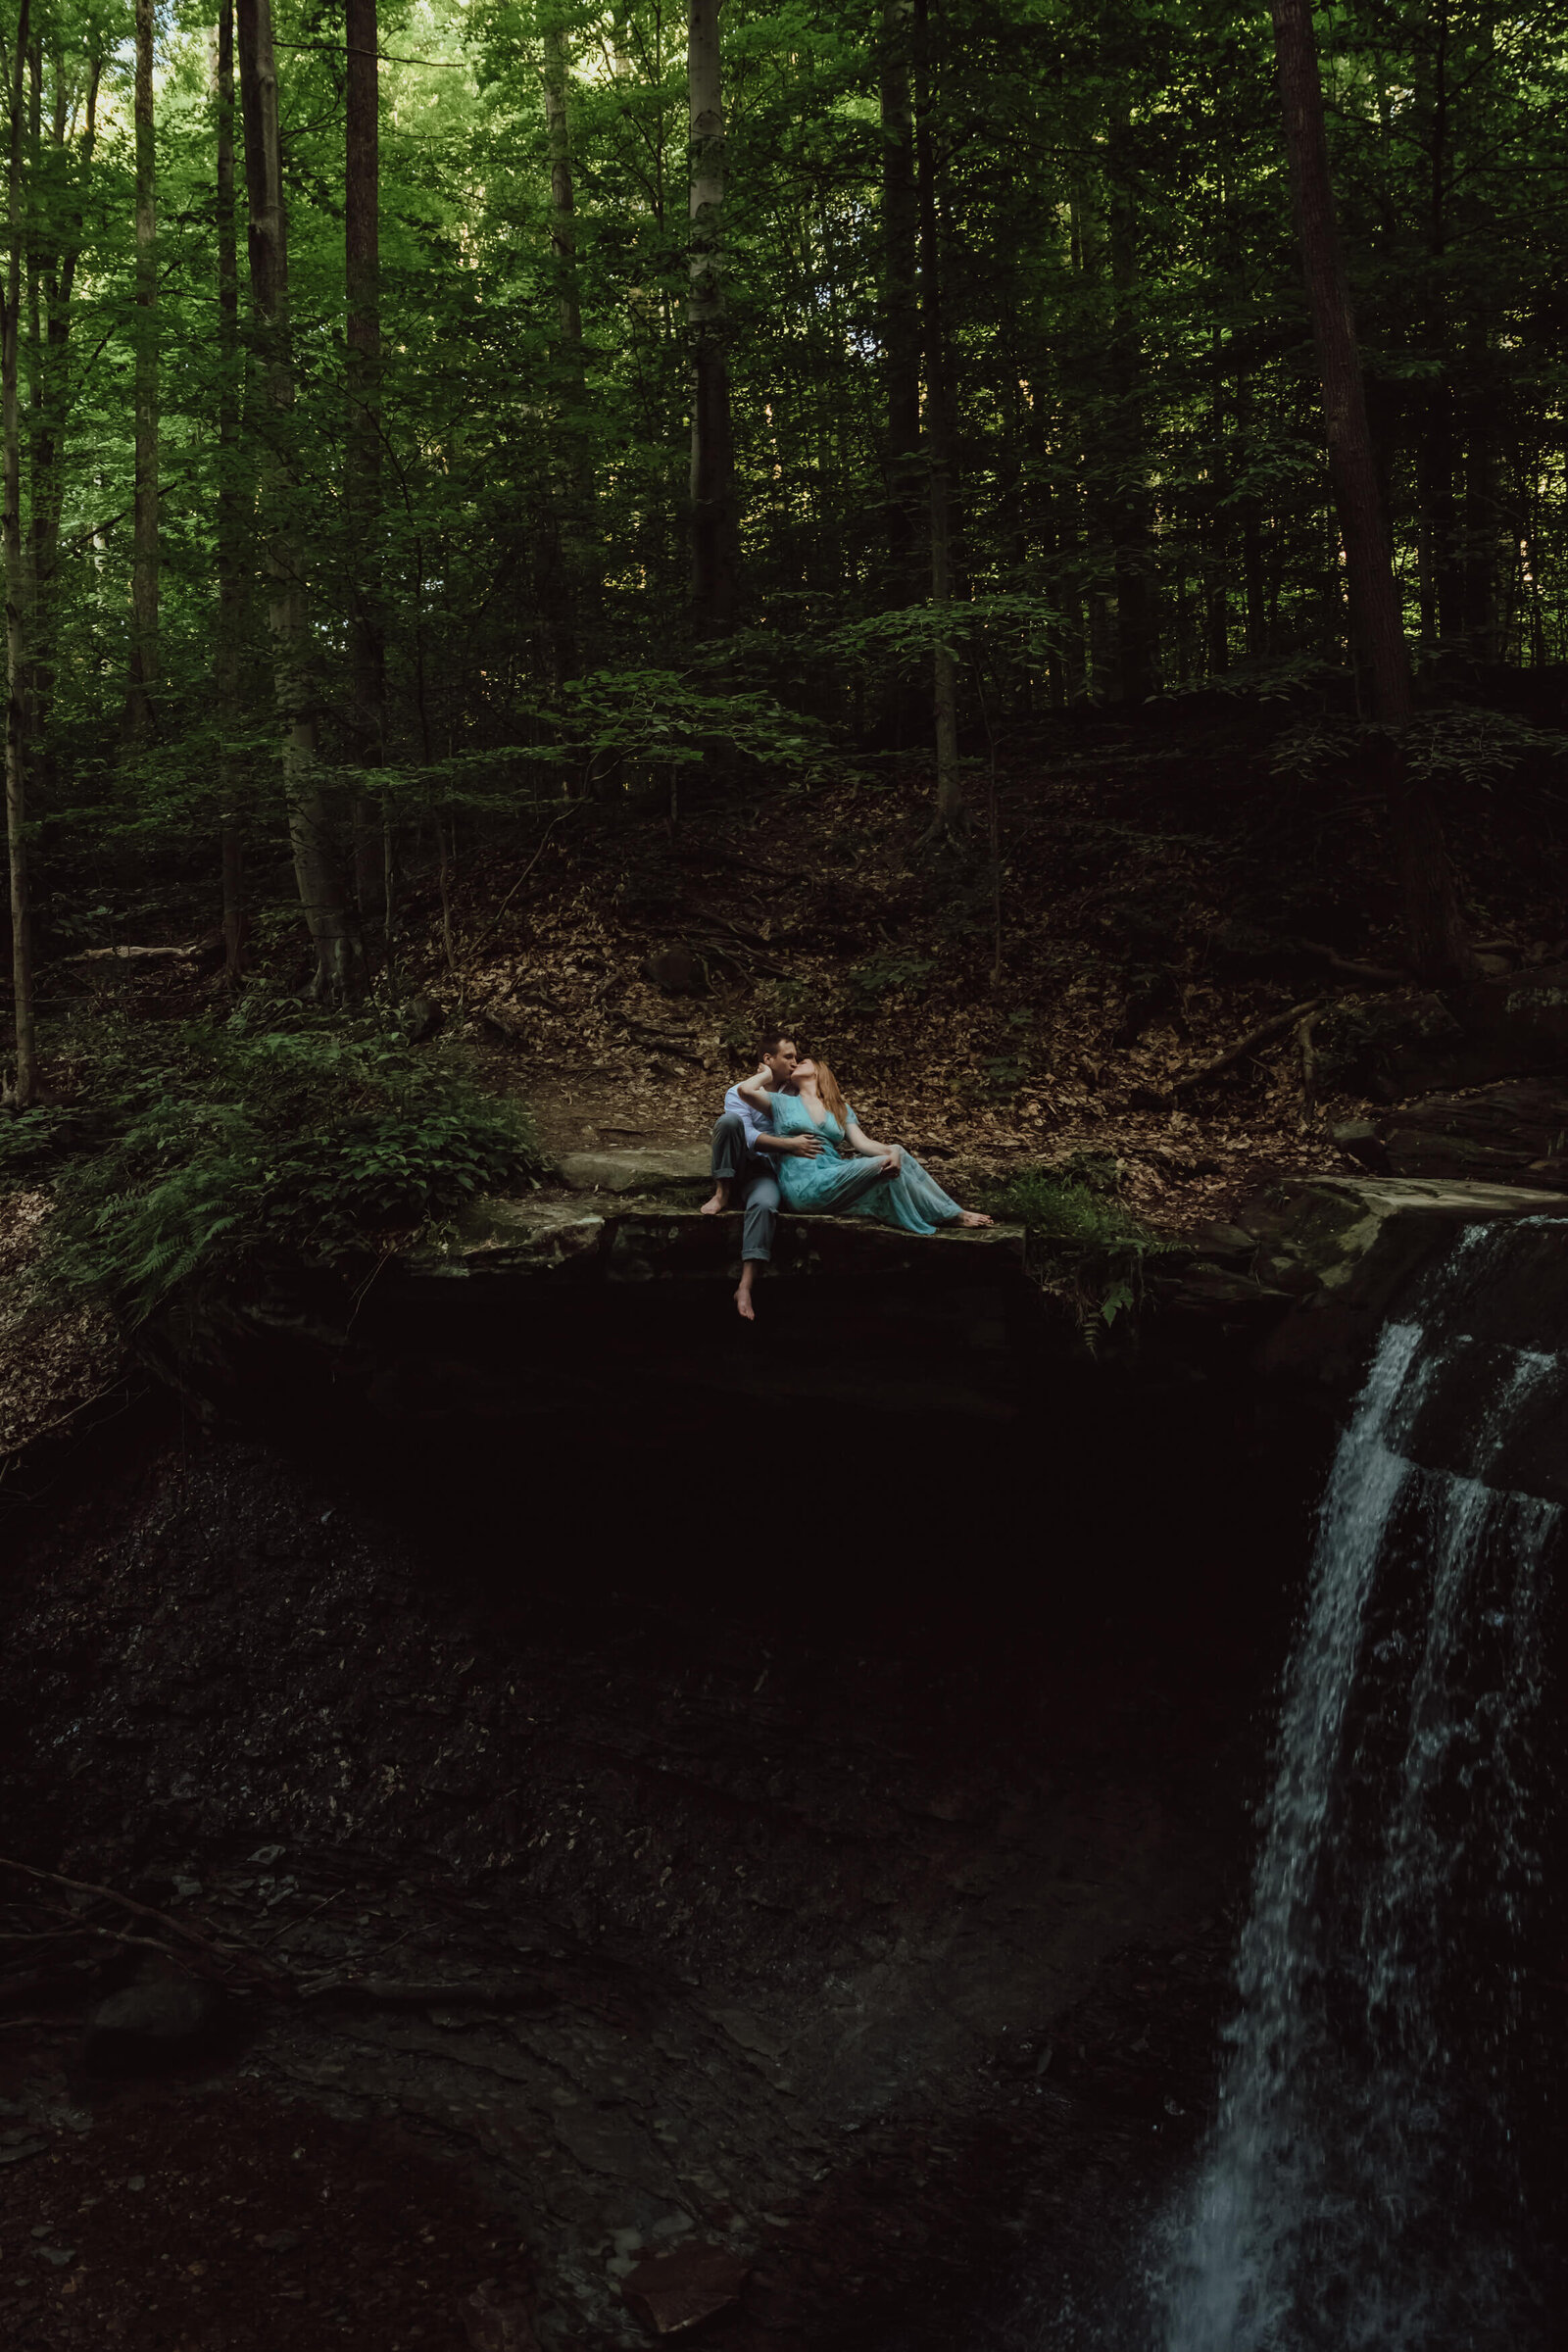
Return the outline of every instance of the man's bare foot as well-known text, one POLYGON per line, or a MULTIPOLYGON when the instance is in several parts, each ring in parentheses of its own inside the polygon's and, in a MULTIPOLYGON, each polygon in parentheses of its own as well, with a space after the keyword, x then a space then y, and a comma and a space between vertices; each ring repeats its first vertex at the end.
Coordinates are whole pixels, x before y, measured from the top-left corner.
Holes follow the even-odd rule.
POLYGON ((712 1196, 702 1204, 700 1213, 707 1214, 724 1213, 729 1207, 728 1187, 720 1182, 716 1187, 712 1196))
POLYGON ((756 1318, 751 1290, 744 1285, 737 1289, 735 1296, 735 1303, 741 1318, 754 1322, 756 1318))
POLYGON ((990 1227, 994 1222, 993 1217, 982 1213, 961 1209, 956 1222, 963 1227, 990 1227))

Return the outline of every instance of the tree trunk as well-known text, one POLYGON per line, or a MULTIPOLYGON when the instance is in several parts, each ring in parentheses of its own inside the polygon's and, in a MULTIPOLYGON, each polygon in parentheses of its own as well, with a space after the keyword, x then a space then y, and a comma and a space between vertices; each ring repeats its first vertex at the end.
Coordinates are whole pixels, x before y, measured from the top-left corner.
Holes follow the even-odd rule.
POLYGON ((265 361, 266 400, 260 434, 275 698, 282 733, 283 789, 297 880, 316 963, 312 992, 324 1001, 339 1002, 359 990, 360 958, 330 843, 317 754, 317 727, 310 674, 310 640, 302 563, 293 509, 296 490, 290 436, 294 389, 289 339, 286 224, 281 175, 277 87, 270 0, 238 0, 237 28, 249 216, 249 264, 256 321, 265 361))
POLYGON ((629 80, 632 71, 632 60, 629 47, 631 24, 631 0, 616 0, 612 12, 611 46, 612 75, 618 82, 629 80))
POLYGON ((941 297, 940 243, 936 194, 927 0, 914 0, 914 57, 921 314, 925 366, 931 599, 938 638, 933 657, 933 715, 936 757, 936 806, 930 836, 957 833, 964 819, 958 750, 956 662, 948 638, 953 601, 950 390, 941 297))
MULTIPOLYGON (((220 0, 216 77, 217 148, 217 219, 220 366, 217 539, 219 604, 215 684, 220 727, 237 729, 242 717, 244 646, 249 600, 241 439, 243 368, 239 335, 239 293, 234 124, 234 0, 220 0)), ((231 988, 240 984, 243 959, 243 836, 239 807, 242 764, 239 756, 225 748, 221 755, 224 776, 224 804, 220 820, 221 921, 226 980, 231 988)))
MULTIPOLYGON (((64 499, 62 457, 72 397, 69 367, 74 283, 82 243, 84 186, 96 150, 98 102, 103 60, 95 55, 88 60, 77 158, 80 175, 75 202, 63 206, 60 232, 49 239, 39 260, 44 328, 31 451, 30 555, 31 641, 28 651, 27 727, 35 761, 41 762, 44 783, 48 778, 48 738, 54 703, 60 533, 64 499)), ((64 58, 57 52, 51 132, 57 159, 64 159, 70 129, 64 58)))
MULTIPOLYGON (((353 732, 357 757, 364 766, 380 766, 385 761, 385 621, 381 552, 381 355, 379 306, 379 75, 377 0, 347 0, 345 230, 347 415, 345 487, 350 545, 353 732)), ((354 831, 356 895, 362 917, 381 903, 386 889, 381 818, 372 799, 362 793, 355 796, 354 831)))
POLYGON ((1427 251, 1434 293, 1427 328, 1438 371, 1428 387, 1415 460, 1422 538, 1421 627, 1425 650, 1446 655, 1458 649, 1464 633, 1463 566, 1455 493, 1456 428, 1449 303, 1444 299, 1444 265, 1448 243, 1451 105, 1448 74, 1450 16, 1447 0, 1439 0, 1432 17, 1433 42, 1429 90, 1416 92, 1431 102, 1431 136, 1427 156, 1427 251))
MULTIPOLYGON (((47 224, 33 212, 24 232, 26 353, 20 379, 28 386, 30 417, 24 437, 29 458, 35 453, 43 419, 44 378, 41 308, 42 248, 48 236, 47 224)), ((42 162, 43 47, 36 34, 26 49, 27 107, 24 178, 34 187, 40 186, 42 162)), ((24 691, 24 725, 36 783, 38 740, 35 702, 36 665, 35 658, 38 589, 31 528, 24 531, 24 557, 28 568, 25 603, 29 620, 24 691)))
POLYGON ((1246 597, 1246 640, 1248 657, 1252 660, 1265 659, 1270 647, 1267 596, 1263 560, 1262 523, 1259 503, 1255 496, 1250 495, 1243 502, 1243 569, 1246 597))
POLYGON ((594 511, 595 489, 591 449, 587 429, 587 387, 577 267, 569 110, 570 63, 565 26, 553 8, 543 31, 543 83, 551 179, 552 242, 558 281, 562 395, 566 413, 562 421, 565 477, 562 502, 562 545, 567 585, 557 627, 557 671, 564 678, 577 668, 577 608, 584 598, 596 598, 599 585, 594 511))
POLYGON ((552 243, 557 265, 561 342, 564 353, 581 361, 582 330, 576 271, 574 210, 568 107, 569 64, 566 33, 559 17, 552 15, 543 31, 543 85, 551 180, 552 243))
POLYGON ((882 221, 883 243, 882 326, 886 395, 887 534, 895 606, 915 604, 923 594, 920 437, 921 322, 919 302, 918 209, 909 59, 911 0, 884 0, 879 83, 882 147, 882 221))
POLYGON ((26 752, 24 707, 26 649, 26 585, 22 532, 19 332, 22 294, 24 89, 31 0, 21 0, 12 64, 7 186, 8 252, 3 299, 0 303, 0 531, 5 576, 7 676, 6 799, 14 1004, 15 1070, 10 1099, 19 1109, 30 1106, 36 1092, 35 1029, 26 852, 26 752))
POLYGON ((1427 390, 1423 430, 1417 447, 1417 485, 1425 546, 1421 631, 1428 650, 1452 650, 1463 634, 1463 577, 1454 491, 1455 442, 1450 354, 1439 344, 1439 373, 1427 390))
MULTIPOLYGON (((1485 665, 1504 658, 1498 630, 1498 564, 1500 518, 1497 455, 1497 403, 1483 389, 1466 401, 1466 441, 1464 481, 1463 557, 1463 629, 1469 661, 1485 665)), ((1484 337, 1470 366, 1485 365, 1486 351, 1484 337)))
POLYGON ((135 61, 134 93, 136 296, 134 367, 134 487, 132 617, 127 718, 133 735, 146 741, 155 727, 154 694, 159 674, 159 374, 153 80, 155 0, 135 0, 135 61))
POLYGON ((1204 657, 1209 677, 1221 676, 1229 669, 1231 610, 1228 587, 1231 571, 1228 514, 1232 482, 1227 437, 1224 393, 1226 355, 1218 327, 1212 331, 1211 352, 1212 364, 1211 410, 1214 456, 1202 569, 1206 602, 1204 657))
POLYGON ((1410 775, 1401 738, 1414 710, 1410 666, 1378 483, 1352 315, 1334 208, 1310 0, 1272 0, 1285 134, 1324 407, 1330 470, 1346 563, 1352 634, 1364 671, 1372 716, 1387 732, 1386 780, 1410 955, 1419 973, 1432 980, 1460 979, 1472 966, 1437 811, 1429 792, 1410 775))
POLYGON ((1112 396, 1109 457, 1113 481, 1106 509, 1112 540, 1116 609, 1116 693, 1122 701, 1142 703, 1156 690, 1156 639, 1152 546, 1148 482, 1149 465, 1141 324, 1138 314, 1137 195, 1133 181, 1131 105, 1123 95, 1113 106, 1107 142, 1106 222, 1111 293, 1110 371, 1112 396))
POLYGON ((733 630, 739 612, 739 536, 727 352, 728 329, 722 280, 722 215, 725 169, 718 24, 721 0, 691 0, 688 44, 690 197, 690 229, 688 316, 693 357, 691 469, 691 601, 699 634, 717 635, 733 630))

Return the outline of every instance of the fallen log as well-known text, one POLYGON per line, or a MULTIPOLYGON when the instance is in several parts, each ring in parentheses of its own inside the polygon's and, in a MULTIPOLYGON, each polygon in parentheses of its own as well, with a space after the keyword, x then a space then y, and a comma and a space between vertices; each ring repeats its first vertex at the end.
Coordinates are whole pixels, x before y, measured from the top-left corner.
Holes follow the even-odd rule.
POLYGON ((1214 1059, 1175 1080, 1169 1090, 1171 1095, 1178 1095, 1221 1074, 1244 1058, 1257 1047, 1290 1028, 1304 1021, 1322 1007, 1325 1000, 1313 999, 1297 1004, 1256 1025, 1214 1059))
POLYGON ((99 960, 189 962, 206 952, 205 942, 185 946, 148 946, 122 945, 78 952, 62 959, 68 962, 99 960))

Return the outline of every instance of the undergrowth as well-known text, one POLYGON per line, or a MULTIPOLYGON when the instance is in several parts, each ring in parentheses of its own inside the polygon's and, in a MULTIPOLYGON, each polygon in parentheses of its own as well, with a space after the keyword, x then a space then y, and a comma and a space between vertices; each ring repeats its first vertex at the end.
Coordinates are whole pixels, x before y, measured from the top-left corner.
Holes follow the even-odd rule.
POLYGON ((527 1118, 413 1048, 379 1016, 330 1020, 293 1000, 243 1004, 225 1022, 114 1035, 95 1055, 83 1106, 10 1123, 5 1144, 36 1173, 55 1173, 61 1236, 50 1265, 55 1278, 75 1292, 104 1297, 125 1324, 141 1324, 178 1289, 262 1264, 327 1264, 372 1256, 453 1217, 475 1194, 530 1181, 543 1163, 527 1118))
POLYGON ((1113 1157, 1081 1152, 1059 1165, 1021 1169, 994 1191, 986 1203, 994 1213, 1024 1223, 1033 1241, 1068 1246, 1063 1249, 1031 1252, 1031 1269, 1043 1287, 1064 1298, 1073 1307, 1088 1339, 1112 1326, 1120 1314, 1143 1303, 1147 1262, 1173 1247, 1135 1216, 1117 1198, 1121 1174, 1113 1157))

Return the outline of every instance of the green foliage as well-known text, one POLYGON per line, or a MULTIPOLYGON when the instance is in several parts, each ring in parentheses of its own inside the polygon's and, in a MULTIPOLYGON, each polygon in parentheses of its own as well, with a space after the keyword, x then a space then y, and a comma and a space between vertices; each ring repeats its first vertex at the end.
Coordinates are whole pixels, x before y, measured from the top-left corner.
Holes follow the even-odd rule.
POLYGON ((1046 1239, 1079 1243, 1098 1250, 1151 1240, 1148 1230, 1092 1176, 1081 1169, 1042 1167, 1018 1171, 996 1193, 992 1204, 994 1212, 1023 1223, 1032 1233, 1046 1239))
POLYGON ((930 602, 868 615, 842 625, 823 636, 823 652, 841 661, 908 675, 941 648, 958 658, 993 657, 1021 659, 1025 664, 1042 663, 1047 654, 1060 650, 1064 619, 1057 601, 1034 594, 983 594, 940 608, 930 602))
POLYGON ((772 696, 760 692, 708 691, 669 669, 620 672, 603 671, 567 683, 562 724, 564 757, 597 759, 610 755, 665 766, 694 764, 720 747, 785 772, 809 776, 829 773, 836 764, 824 729, 785 710, 772 696))
POLYGON ((1209 682, 1214 690, 1266 703, 1288 701, 1343 683, 1349 674, 1343 666, 1325 659, 1321 653, 1311 649, 1276 657, 1245 660, 1209 682))
POLYGON ((1116 1197, 1121 1177, 1114 1156, 1079 1152, 1057 1165, 1020 1170, 992 1192, 986 1204, 992 1213, 1024 1223, 1035 1245, 1030 1262, 1042 1287, 1063 1298, 1073 1309, 1090 1347, 1123 1315, 1143 1303, 1147 1263, 1173 1246, 1147 1228, 1116 1197))
MULTIPOLYGON (((42 309, 19 346, 24 540, 27 546, 34 890, 48 948, 99 942, 68 906, 104 907, 103 851, 179 860, 210 900, 220 811, 238 821, 253 877, 286 860, 258 477, 271 478, 311 612, 311 689, 340 854, 356 794, 382 803, 404 858, 434 810, 504 821, 581 791, 660 799, 699 760, 805 781, 841 772, 846 740, 920 742, 933 653, 956 655, 968 744, 1054 707, 1116 696, 1125 582, 1148 570, 1158 651, 1139 693, 1199 683, 1298 699, 1345 670, 1343 601, 1310 350, 1294 326, 1299 300, 1266 13, 954 1, 929 15, 923 121, 937 197, 961 591, 940 608, 925 596, 924 447, 907 484, 907 531, 891 532, 887 398, 900 289, 890 282, 880 102, 907 16, 865 1, 728 0, 721 19, 728 141, 723 274, 744 574, 742 626, 721 644, 694 644, 689 611, 686 22, 657 0, 544 8, 538 0, 429 0, 386 23, 380 160, 379 507, 371 529, 351 495, 343 232, 342 13, 275 0, 290 264, 293 399, 258 404, 260 347, 247 320, 230 348, 219 322, 212 4, 158 12, 156 318, 137 301, 129 0, 34 0, 38 82, 18 155, 22 269, 42 309), (161 620, 157 727, 138 749, 124 741, 136 354, 155 335, 160 356, 161 620), (219 712, 214 667, 219 513, 243 516, 241 686, 219 712), (564 41, 574 210, 570 259, 552 230, 551 153, 538 72, 547 27, 564 41), (384 724, 357 720, 356 625, 373 610, 385 665, 384 724), (85 94, 94 56, 103 71, 91 143, 85 94), (563 333, 562 297, 581 315, 581 344, 563 333), (239 435, 219 429, 225 399, 248 420, 239 435)), ((1564 0, 1522 0, 1502 40, 1488 14, 1330 12, 1322 27, 1337 193, 1368 369, 1394 404, 1389 510, 1409 631, 1432 654, 1551 662, 1568 647, 1558 281, 1564 0), (1496 530, 1444 529, 1478 482, 1496 530), (1451 449, 1411 423, 1446 415, 1451 449)), ((1510 754, 1455 724, 1413 753, 1435 774, 1492 783, 1510 754)), ((986 908, 964 883, 952 907, 956 936, 980 935, 986 908)))
POLYGON ((849 1008, 857 1017, 871 1017, 880 1012, 888 1001, 895 997, 924 998, 935 966, 935 958, 890 955, 864 960, 852 968, 847 975, 849 1008))
POLYGON ((983 1066, 983 1091, 993 1101, 1002 1102, 1010 1100, 1016 1093, 1024 1078, 1024 1064, 1014 1056, 988 1057, 983 1066))
POLYGON ((1528 759, 1559 759, 1568 753, 1568 736, 1530 725, 1510 714, 1456 705, 1428 710, 1417 717, 1407 736, 1407 758, 1411 772, 1423 780, 1455 782, 1485 791, 1513 774, 1528 759))
POLYGON ((176 1030, 151 1054, 122 1038, 95 1072, 100 1120, 111 1136, 92 1156, 69 1163, 60 1183, 65 1234, 54 1270, 71 1287, 107 1297, 125 1322, 139 1324, 183 1285, 261 1263, 326 1264, 370 1255, 451 1217, 478 1193, 532 1181, 542 1162, 527 1121, 515 1107, 485 1097, 368 1018, 333 1029, 296 1004, 244 1004, 223 1027, 176 1030))
POLYGON ((93 1145, 99 1138, 102 1121, 91 1109, 40 1106, 0 1118, 0 1189, 48 1177, 64 1157, 93 1145))
MULTIPOLYGON (((964 747, 1002 756, 1049 710, 1195 686, 1326 705, 1347 681, 1343 580, 1284 171, 1267 12, 949 0, 925 24, 920 146, 934 182, 959 585, 949 604, 927 598, 929 432, 900 486, 888 438, 898 338, 920 344, 915 262, 894 272, 882 98, 907 67, 908 13, 863 0, 728 0, 720 22, 727 126, 722 275, 742 552, 741 626, 698 644, 690 611, 689 126, 684 16, 658 1, 422 0, 383 25, 375 514, 353 485, 348 435, 364 405, 345 338, 342 12, 275 0, 288 224, 291 399, 263 398, 265 351, 242 301, 237 344, 220 327, 212 1, 158 12, 156 313, 138 300, 129 0, 34 0, 35 78, 18 152, 18 257, 31 304, 19 343, 26 764, 41 962, 80 946, 185 935, 213 920, 220 821, 243 839, 253 941, 296 937, 267 582, 281 528, 309 613, 309 690, 334 855, 351 871, 369 798, 402 876, 462 864, 491 838, 612 796, 668 814, 693 774, 805 782, 843 775, 848 743, 887 747, 890 790, 907 789, 938 649, 956 657, 964 747), (156 726, 126 742, 137 350, 159 348, 160 622, 156 726), (564 41, 573 232, 561 237, 539 72, 547 29, 564 41), (171 881, 161 929, 127 929, 125 902, 149 867, 171 881), (234 691, 217 692, 215 618, 228 612, 240 640, 234 691), (385 695, 368 722, 360 635, 370 618, 385 695), (219 595, 219 520, 228 515, 239 577, 219 595)), ((1390 527, 1407 628, 1436 674, 1568 655, 1568 482, 1562 462, 1559 219, 1568 187, 1566 0, 1521 0, 1504 26, 1486 11, 1320 11, 1336 194, 1366 364, 1385 400, 1390 527)), ((1409 737, 1416 773, 1483 789, 1559 738, 1453 711, 1428 714, 1409 737)), ((990 930, 993 874, 980 858, 956 868, 944 922, 959 944, 990 930)), ((1326 719, 1280 746, 1289 772, 1343 758, 1366 737, 1326 719)), ((869 979, 854 1008, 870 1013, 898 987, 869 979)))
MULTIPOLYGON (((1402 732, 1402 749, 1411 775, 1427 782, 1448 782, 1488 791, 1533 759, 1559 759, 1568 754, 1568 736, 1530 724, 1508 713, 1449 704, 1423 710, 1402 732)), ((1276 774, 1291 777, 1314 777, 1391 740, 1391 730, 1371 721, 1323 715, 1289 729, 1276 742, 1271 760, 1276 774)))

